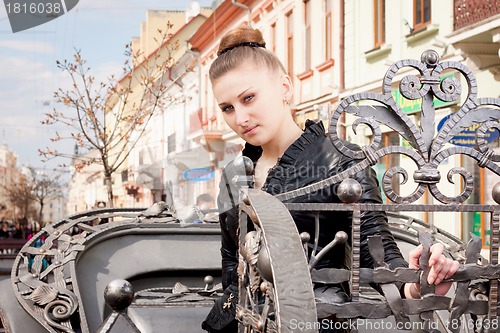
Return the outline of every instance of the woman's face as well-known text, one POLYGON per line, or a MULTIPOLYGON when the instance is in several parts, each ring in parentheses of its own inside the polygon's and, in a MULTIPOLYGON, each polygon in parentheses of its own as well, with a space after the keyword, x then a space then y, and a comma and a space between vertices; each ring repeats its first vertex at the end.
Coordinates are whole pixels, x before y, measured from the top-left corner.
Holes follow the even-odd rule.
POLYGON ((291 98, 292 87, 289 77, 277 71, 273 71, 265 67, 260 67, 246 63, 244 63, 238 67, 228 72, 213 82, 212 86, 215 97, 225 120, 229 127, 247 142, 255 146, 263 146, 271 143, 282 135, 281 129, 286 117, 291 117, 291 113, 284 105, 284 100, 291 98))

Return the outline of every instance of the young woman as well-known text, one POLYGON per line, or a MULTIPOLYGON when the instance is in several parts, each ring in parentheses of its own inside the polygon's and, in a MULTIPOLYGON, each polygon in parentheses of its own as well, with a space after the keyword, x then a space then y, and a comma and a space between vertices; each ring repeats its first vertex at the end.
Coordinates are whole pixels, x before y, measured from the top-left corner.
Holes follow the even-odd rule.
MULTIPOLYGON (((209 75, 216 100, 229 127, 247 143, 242 153, 254 162, 255 186, 274 195, 299 188, 316 182, 346 169, 355 162, 340 154, 334 147, 325 133, 322 123, 307 122, 305 130, 301 130, 293 120, 290 108, 293 88, 291 80, 277 57, 265 48, 265 43, 259 30, 248 27, 241 27, 230 31, 221 40, 217 58, 211 66, 209 75)), ((237 300, 238 230, 238 208, 231 200, 231 185, 224 181, 227 177, 222 177, 218 202, 221 229, 222 281, 225 292, 201 326, 209 332, 236 332, 237 324, 234 318, 237 300)), ((382 236, 385 252, 385 260, 391 268, 408 267, 396 244, 388 226, 386 215, 381 212, 364 212, 361 218, 361 267, 373 267, 373 262, 367 248, 367 236, 378 234, 382 236)), ((445 294, 451 283, 439 283, 454 274, 459 266, 458 262, 446 258, 442 255, 443 247, 440 243, 431 247, 429 283, 436 285, 436 293, 445 294)), ((343 212, 323 212, 320 218, 319 246, 325 246, 340 229, 351 234, 351 215, 343 212)), ((367 168, 353 177, 362 185, 363 193, 359 202, 381 203, 381 195, 373 168, 367 168)), ((349 251, 336 248, 319 262, 319 267, 348 268, 350 259, 349 251)), ((348 299, 348 291, 341 286, 324 286, 315 286, 315 297, 324 298, 339 303, 348 299)), ((293 202, 340 202, 336 192, 336 186, 331 186, 306 197, 297 198, 293 202)), ((314 240, 314 218, 311 213, 291 212, 299 232, 307 231, 314 240)), ((415 284, 401 285, 401 292, 404 297, 413 298, 419 297, 419 286, 415 284)), ((423 247, 418 247, 409 255, 410 267, 416 268, 423 247)), ((224 173, 230 172, 227 166, 224 173)))

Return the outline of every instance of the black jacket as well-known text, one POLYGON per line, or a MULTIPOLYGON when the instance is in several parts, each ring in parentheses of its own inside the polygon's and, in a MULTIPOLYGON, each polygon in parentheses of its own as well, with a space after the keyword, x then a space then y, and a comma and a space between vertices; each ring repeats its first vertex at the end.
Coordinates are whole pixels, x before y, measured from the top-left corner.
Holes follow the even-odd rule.
MULTIPOLYGON (((339 153, 326 135, 323 124, 307 121, 305 132, 285 152, 276 165, 270 170, 262 190, 274 195, 297 189, 324 179, 345 170, 357 162, 339 153)), ((218 206, 220 211, 222 270, 222 282, 225 289, 237 290, 238 240, 237 232, 238 226, 238 213, 237 190, 230 181, 235 171, 230 163, 223 172, 218 199, 218 206)), ((361 267, 373 267, 373 261, 368 250, 367 237, 376 234, 381 235, 385 251, 385 261, 391 269, 398 267, 408 267, 389 229, 385 213, 371 211, 361 213, 361 247, 360 260, 361 267)), ((321 213, 320 218, 319 247, 325 246, 332 240, 338 230, 342 230, 351 236, 351 212, 330 211, 321 213)), ((353 176, 361 185, 363 190, 359 203, 382 203, 381 196, 375 172, 372 168, 367 168, 353 176)), ((338 185, 333 185, 310 194, 295 198, 286 202, 315 203, 341 203, 336 193, 338 185)), ((316 267, 350 268, 350 251, 344 251, 345 247, 337 247, 322 259, 316 267)), ((314 240, 314 216, 312 212, 291 211, 291 214, 297 226, 299 233, 305 231, 311 235, 311 247, 314 240)), ((263 153, 261 148, 246 144, 243 155, 248 157, 255 163, 263 153)), ((360 149, 354 145, 350 145, 350 149, 360 149)))

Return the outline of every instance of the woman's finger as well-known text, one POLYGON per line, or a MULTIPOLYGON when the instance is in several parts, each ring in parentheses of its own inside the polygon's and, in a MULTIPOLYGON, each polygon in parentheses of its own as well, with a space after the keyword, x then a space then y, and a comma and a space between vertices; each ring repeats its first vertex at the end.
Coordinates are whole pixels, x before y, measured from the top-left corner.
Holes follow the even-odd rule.
MULTIPOLYGON (((444 268, 446 260, 445 256, 441 256, 436 260, 434 260, 434 264, 430 266, 430 269, 427 281, 428 281, 429 284, 433 284, 436 280, 441 272, 444 268)), ((446 272, 444 273, 447 273, 447 269, 446 272)))
POLYGON ((423 245, 421 244, 416 247, 416 248, 409 252, 409 258, 408 262, 409 264, 409 268, 415 269, 419 268, 419 258, 421 254, 423 249, 423 245))
POLYGON ((432 266, 439 260, 440 260, 441 255, 443 254, 444 248, 443 244, 439 243, 434 243, 430 248, 431 255, 430 256, 429 261, 429 265, 432 266))
POLYGON ((451 277, 452 276, 456 273, 460 266, 460 263, 457 261, 453 260, 451 264, 451 265, 450 269, 445 277, 446 279, 451 277))
POLYGON ((437 275, 436 280, 435 278, 434 284, 437 285, 446 278, 447 275, 452 266, 453 260, 444 258, 443 262, 444 262, 440 270, 437 275))

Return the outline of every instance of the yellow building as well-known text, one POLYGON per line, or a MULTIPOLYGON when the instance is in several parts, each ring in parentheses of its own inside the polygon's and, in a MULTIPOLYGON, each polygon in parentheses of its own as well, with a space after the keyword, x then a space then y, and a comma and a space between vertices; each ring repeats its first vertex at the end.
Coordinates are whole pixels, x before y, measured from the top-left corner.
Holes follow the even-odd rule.
POLYGON ((19 216, 20 211, 10 199, 7 190, 16 184, 20 183, 23 176, 17 167, 17 156, 14 152, 10 150, 6 144, 0 145, 0 219, 13 221, 22 216, 19 216))

